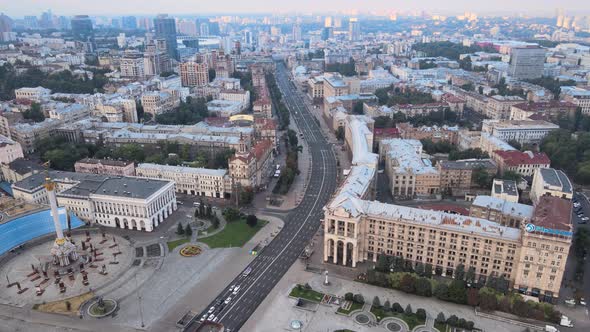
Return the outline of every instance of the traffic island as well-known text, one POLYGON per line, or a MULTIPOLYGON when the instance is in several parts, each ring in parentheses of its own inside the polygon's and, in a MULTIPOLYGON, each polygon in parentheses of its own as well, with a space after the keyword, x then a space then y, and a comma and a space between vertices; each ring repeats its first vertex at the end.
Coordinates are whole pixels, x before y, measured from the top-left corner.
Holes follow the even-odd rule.
POLYGON ((111 299, 104 299, 100 296, 97 300, 88 307, 88 315, 94 318, 102 318, 107 316, 113 313, 117 309, 118 305, 116 301, 111 299))

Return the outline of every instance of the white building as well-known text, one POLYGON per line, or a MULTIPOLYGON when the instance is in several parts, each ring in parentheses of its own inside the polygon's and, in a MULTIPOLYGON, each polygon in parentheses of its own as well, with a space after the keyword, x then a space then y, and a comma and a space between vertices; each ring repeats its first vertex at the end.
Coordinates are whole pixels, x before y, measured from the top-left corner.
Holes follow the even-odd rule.
POLYGON ((239 102, 241 105, 241 109, 243 110, 247 109, 250 104, 250 92, 247 90, 243 90, 240 89, 236 90, 222 90, 219 94, 218 99, 229 101, 239 102))
POLYGON ((22 148, 20 144, 4 136, 0 135, 0 164, 8 164, 17 159, 23 157, 23 152, 22 148))
POLYGON ((228 117, 232 115, 240 113, 242 110, 242 103, 237 101, 232 101, 226 100, 216 99, 207 103, 207 108, 210 113, 215 115, 219 117, 228 117))
POLYGON ((590 90, 588 90, 576 87, 565 86, 561 88, 561 95, 560 95, 563 100, 569 101, 575 104, 580 107, 583 114, 590 114, 590 90))
POLYGON ((527 120, 523 121, 519 120, 509 120, 505 121, 493 120, 483 120, 482 131, 483 133, 487 133, 506 142, 512 140, 519 142, 520 144, 535 143, 539 142, 552 131, 559 129, 558 125, 546 121, 538 120, 527 120))
POLYGON ((88 116, 90 112, 87 106, 80 104, 53 103, 48 105, 49 109, 48 113, 50 118, 65 121, 76 121, 84 118, 88 116))
POLYGON ((121 77, 138 78, 142 79, 145 75, 144 64, 144 59, 142 54, 138 53, 126 53, 121 59, 120 65, 121 77))
POLYGON ((41 87, 37 87, 33 88, 29 87, 22 87, 24 88, 15 89, 15 93, 16 99, 25 99, 30 100, 35 102, 39 102, 43 100, 48 98, 51 93, 51 90, 41 87))
POLYGON ((57 185, 58 204, 88 223, 111 227, 140 230, 151 232, 171 214, 177 207, 174 186, 174 182, 165 180, 147 179, 131 177, 117 177, 93 174, 51 171, 47 174, 43 173, 34 174, 12 185, 14 197, 39 204, 48 204, 47 191, 43 185, 47 176, 57 185))
POLYGON ((226 190, 226 186, 229 182, 226 169, 215 169, 197 168, 178 166, 161 165, 150 163, 141 163, 136 168, 136 175, 140 177, 154 178, 170 180, 175 182, 177 192, 191 195, 221 198, 225 196, 226 190))
POLYGON ((141 98, 142 105, 145 113, 149 113, 155 116, 161 114, 165 113, 170 111, 178 106, 180 102, 179 98, 175 97, 171 93, 159 91, 154 91, 152 92, 148 92, 143 94, 141 98))
POLYGON ((540 168, 535 171, 531 188, 530 197, 534 204, 538 202, 542 196, 552 196, 571 200, 573 196, 573 187, 569 179, 565 173, 560 170, 556 170, 552 168, 540 168))

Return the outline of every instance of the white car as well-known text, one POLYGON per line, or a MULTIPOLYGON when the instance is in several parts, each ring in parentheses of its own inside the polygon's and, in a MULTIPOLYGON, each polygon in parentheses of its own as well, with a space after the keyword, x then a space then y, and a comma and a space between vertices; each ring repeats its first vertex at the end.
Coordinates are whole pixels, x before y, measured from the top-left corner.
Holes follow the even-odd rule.
POLYGON ((232 292, 236 286, 235 285, 231 285, 233 286, 230 286, 229 291, 232 292))
POLYGON ((211 314, 208 318, 207 320, 211 321, 211 320, 215 318, 214 314, 211 314))
POLYGON ((215 309, 215 307, 213 306, 209 308, 208 313, 211 314, 215 309))
POLYGON ((231 301, 231 297, 228 297, 224 302, 226 305, 230 303, 231 301))
POLYGON ((218 321, 218 317, 214 317, 212 321, 213 322, 217 322, 218 321))
POLYGON ((206 313, 205 315, 201 317, 200 322, 204 322, 207 318, 208 316, 206 313))
POLYGON ((238 293, 238 292, 240 288, 240 286, 236 286, 233 291, 233 295, 239 294, 238 293))

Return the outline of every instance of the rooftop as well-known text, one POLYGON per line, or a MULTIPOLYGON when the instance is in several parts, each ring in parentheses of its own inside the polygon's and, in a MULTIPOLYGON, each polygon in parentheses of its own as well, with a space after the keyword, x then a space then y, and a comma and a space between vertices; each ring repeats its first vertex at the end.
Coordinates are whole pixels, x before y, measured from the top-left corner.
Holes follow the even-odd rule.
POLYGON ((27 174, 31 172, 40 172, 44 170, 44 167, 37 163, 25 158, 17 158, 8 164, 9 168, 18 174, 23 175, 27 174))
POLYGON ((416 208, 387 204, 375 201, 362 201, 360 205, 365 213, 371 217, 402 220, 408 223, 413 223, 419 225, 429 225, 436 226, 441 228, 468 234, 475 234, 505 240, 517 241, 520 237, 521 232, 520 229, 501 226, 494 222, 484 219, 453 214, 440 211, 425 210, 416 208))
POLYGON ((551 229, 555 229, 565 231, 572 231, 572 224, 571 219, 572 213, 572 205, 571 201, 562 198, 550 196, 541 196, 536 206, 534 211, 532 223, 536 225, 551 229))
POLYGON ((489 169, 496 169, 496 164, 492 160, 488 159, 466 159, 462 160, 450 161, 446 160, 440 161, 440 167, 443 169, 464 170, 469 169, 467 170, 471 170, 482 167, 489 169))
POLYGON ((109 159, 83 158, 85 159, 77 160, 76 164, 80 163, 87 164, 100 164, 104 165, 113 166, 123 167, 133 163, 132 161, 115 160, 109 159))
POLYGON ((227 169, 217 169, 199 168, 180 166, 162 165, 151 163, 142 163, 137 165, 137 170, 148 169, 156 170, 164 172, 185 173, 205 175, 216 176, 223 176, 227 173, 227 169))
POLYGON ((406 173, 408 172, 416 174, 420 174, 437 173, 436 168, 432 166, 431 162, 427 159, 423 159, 421 155, 422 145, 419 140, 411 139, 389 139, 381 141, 381 145, 388 146, 387 153, 389 157, 395 160, 395 164, 394 168, 400 173, 406 173))
POLYGON ((518 191, 517 189, 516 182, 511 180, 498 179, 494 179, 493 184, 493 190, 495 194, 503 194, 513 196, 518 196, 518 191))
POLYGON ((532 218, 534 209, 533 206, 507 201, 502 199, 490 196, 484 195, 482 196, 477 196, 473 202, 472 206, 482 207, 502 212, 502 214, 516 217, 521 218, 526 218, 530 220, 532 218))
POLYGON ((547 155, 543 152, 534 152, 530 151, 522 152, 517 150, 507 151, 503 151, 499 150, 494 152, 502 159, 507 166, 530 165, 550 165, 551 161, 547 155))
POLYGON ((565 173, 560 170, 556 170, 552 168, 540 168, 535 175, 540 174, 544 183, 544 189, 550 186, 554 188, 558 188, 562 192, 568 193, 572 193, 572 185, 569 179, 565 173))
POLYGON ((20 188, 27 191, 33 191, 44 184, 47 176, 54 181, 74 184, 72 187, 58 194, 64 196, 70 195, 81 196, 87 196, 93 194, 97 195, 118 196, 122 197, 146 199, 172 181, 119 176, 110 176, 87 173, 81 173, 57 171, 52 170, 47 173, 43 172, 32 175, 18 182, 13 184, 13 188, 20 188))

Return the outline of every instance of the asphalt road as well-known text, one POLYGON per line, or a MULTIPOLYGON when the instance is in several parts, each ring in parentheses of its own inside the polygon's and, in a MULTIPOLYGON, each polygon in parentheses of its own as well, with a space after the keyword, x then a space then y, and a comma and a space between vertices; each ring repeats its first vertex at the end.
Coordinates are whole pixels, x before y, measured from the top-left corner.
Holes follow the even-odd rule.
POLYGON ((191 332, 197 325, 199 320, 205 315, 210 316, 208 308, 215 307, 212 313, 217 322, 221 322, 225 327, 227 331, 237 331, 244 324, 289 268, 296 260, 319 228, 323 214, 323 208, 332 195, 336 188, 336 159, 331 146, 326 140, 319 125, 304 102, 303 98, 289 79, 286 69, 282 63, 277 63, 276 80, 283 94, 283 100, 291 113, 291 121, 295 121, 308 145, 308 150, 301 152, 311 154, 312 166, 309 182, 303 199, 297 208, 291 210, 285 218, 285 225, 275 238, 258 255, 246 269, 231 282, 203 312, 196 316, 196 320, 185 329, 191 332), (235 295, 230 292, 230 286, 240 285, 239 292, 235 295), (249 274, 243 275, 245 270, 250 270, 249 274), (230 298, 227 304, 223 303, 230 298))

